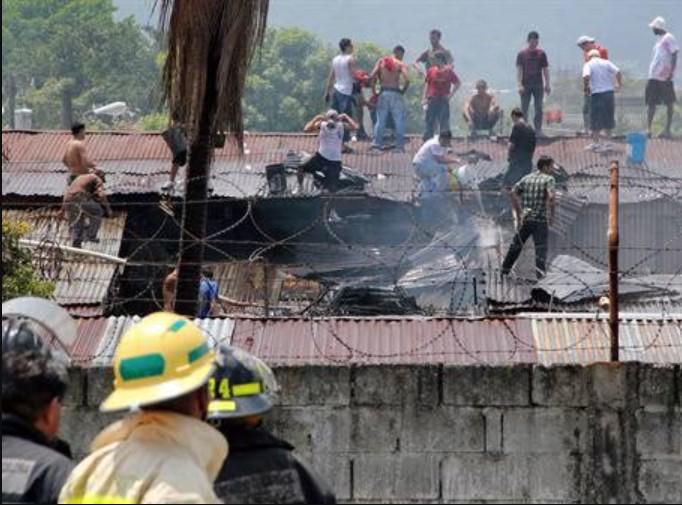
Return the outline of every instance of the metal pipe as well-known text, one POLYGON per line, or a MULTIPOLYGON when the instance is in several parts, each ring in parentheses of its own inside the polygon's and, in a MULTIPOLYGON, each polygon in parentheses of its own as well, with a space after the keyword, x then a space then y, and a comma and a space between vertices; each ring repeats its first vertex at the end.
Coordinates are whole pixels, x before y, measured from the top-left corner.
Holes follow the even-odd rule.
POLYGON ((618 303, 619 293, 618 264, 619 242, 619 220, 618 216, 619 196, 619 165, 618 161, 612 161, 610 167, 610 183, 608 237, 609 257, 609 322, 611 338, 611 361, 615 362, 619 361, 619 307, 618 303))
POLYGON ((126 264, 127 260, 125 259, 99 252, 48 242, 42 242, 25 239, 20 239, 19 244, 30 248, 45 247, 51 249, 58 249, 75 254, 92 257, 119 264, 126 264))

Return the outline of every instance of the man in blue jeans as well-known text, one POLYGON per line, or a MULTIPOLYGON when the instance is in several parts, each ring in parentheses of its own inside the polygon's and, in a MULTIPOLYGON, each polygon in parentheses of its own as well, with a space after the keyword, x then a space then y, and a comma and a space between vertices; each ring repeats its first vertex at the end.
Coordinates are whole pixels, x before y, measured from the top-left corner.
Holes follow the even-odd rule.
MULTIPOLYGON (((354 49, 351 39, 344 38, 339 42, 340 54, 333 58, 330 73, 328 79, 324 98, 326 103, 332 102, 331 108, 342 114, 352 117, 353 111, 354 98, 353 93, 355 80, 353 76, 357 69, 357 63, 353 53, 354 49)), ((345 145, 350 138, 350 132, 346 130, 343 137, 344 147, 344 152, 349 152, 350 148, 345 145)))
POLYGON ((450 101, 461 85, 459 78, 455 73, 451 65, 448 65, 445 53, 439 52, 434 55, 434 65, 429 68, 426 75, 426 83, 423 94, 422 103, 426 106, 424 142, 433 137, 436 131, 441 132, 450 131, 450 101))
POLYGON ((402 46, 396 46, 392 55, 383 57, 378 61, 373 70, 370 78, 379 82, 381 89, 377 106, 377 122, 375 126, 374 137, 371 147, 372 150, 382 150, 384 142, 384 135, 389 115, 393 118, 395 124, 396 150, 404 153, 406 120, 406 110, 403 96, 409 86, 409 77, 406 63, 402 61, 405 51, 402 46))
POLYGON ((533 98, 535 111, 534 120, 535 131, 538 136, 542 136, 543 110, 543 102, 545 94, 549 95, 551 91, 548 59, 546 53, 539 46, 539 34, 535 31, 528 33, 528 47, 518 53, 516 62, 518 90, 521 98, 521 108, 525 117, 527 117, 531 98, 533 98))

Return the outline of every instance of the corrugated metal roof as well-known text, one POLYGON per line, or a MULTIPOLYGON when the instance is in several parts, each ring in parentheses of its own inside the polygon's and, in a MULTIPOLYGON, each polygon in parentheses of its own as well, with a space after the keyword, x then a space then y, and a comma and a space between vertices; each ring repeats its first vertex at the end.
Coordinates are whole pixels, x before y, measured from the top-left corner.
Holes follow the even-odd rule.
MULTIPOLYGON (((402 318, 240 319, 205 319, 196 321, 215 341, 224 340, 247 350, 276 365, 330 364, 335 365, 368 364, 491 364, 497 365, 515 363, 587 363, 609 360, 608 324, 605 318, 587 314, 555 315, 549 314, 525 314, 514 318, 478 319, 402 318)), ((682 359, 682 313, 664 317, 622 314, 621 323, 621 348, 623 360, 657 363, 679 363, 682 359)), ((127 317, 113 317, 106 319, 81 320, 73 360, 85 366, 110 364, 117 341, 137 318, 127 317)))
MULTIPOLYGON (((622 140, 614 141, 615 153, 596 153, 584 150, 588 140, 577 138, 557 138, 542 140, 535 155, 552 155, 573 177, 569 187, 573 196, 592 202, 605 203, 609 161, 615 157, 623 162, 621 200, 625 202, 656 199, 669 196, 678 198, 681 193, 682 147, 680 141, 657 139, 648 142, 648 168, 629 168, 625 165, 626 147, 622 140)), ((157 193, 170 167, 168 149, 158 133, 90 132, 87 138, 89 153, 111 176, 107 185, 112 194, 157 193)), ((241 198, 266 195, 265 165, 283 160, 289 149, 311 153, 318 147, 315 135, 295 134, 246 134, 243 158, 239 156, 236 147, 228 142, 225 148, 216 150, 213 171, 216 197, 241 198)), ((71 136, 68 132, 9 132, 1 133, 10 161, 3 163, 3 194, 60 196, 63 191, 65 172, 61 161, 64 147, 71 136)), ((422 141, 413 136, 408 139, 405 153, 369 153, 367 143, 355 144, 356 152, 344 156, 344 163, 365 175, 371 181, 366 191, 371 195, 407 202, 414 194, 412 159, 422 141)), ((471 165, 474 182, 478 182, 502 173, 507 167, 507 140, 503 138, 497 140, 481 139, 455 139, 452 148, 455 153, 467 153, 473 150, 488 155, 491 161, 481 160, 471 165)))
MULTIPOLYGON (((34 267, 43 274, 56 282, 54 297, 58 303, 80 317, 94 317, 103 315, 103 303, 111 287, 112 280, 121 269, 120 265, 64 251, 61 257, 56 256, 53 250, 40 247, 33 252, 34 267)), ((14 222, 27 222, 32 228, 25 238, 43 243, 47 246, 51 244, 70 245, 68 226, 66 221, 58 217, 56 209, 2 210, 2 219, 14 222)), ((118 256, 123 235, 127 212, 117 212, 113 217, 103 219, 99 234, 100 244, 86 243, 87 249, 114 256, 118 256)))

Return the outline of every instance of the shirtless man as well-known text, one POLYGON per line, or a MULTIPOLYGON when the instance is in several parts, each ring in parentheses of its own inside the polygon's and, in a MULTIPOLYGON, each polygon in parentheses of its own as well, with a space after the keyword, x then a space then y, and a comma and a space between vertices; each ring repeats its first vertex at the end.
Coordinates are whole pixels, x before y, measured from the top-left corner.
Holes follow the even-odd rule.
POLYGON ((464 107, 463 116, 470 129, 472 134, 479 130, 489 130, 490 135, 501 117, 502 113, 494 94, 488 91, 488 86, 486 81, 482 79, 476 82, 476 94, 469 98, 464 107))
POLYGON ((404 152, 406 121, 406 110, 403 96, 410 84, 407 65, 402 61, 406 50, 400 45, 395 47, 392 56, 385 56, 378 61, 369 77, 379 83, 381 89, 377 105, 377 119, 371 149, 378 150, 382 149, 387 121, 390 113, 395 125, 396 147, 397 152, 404 152), (401 86, 401 76, 403 82, 401 86))
POLYGON ((96 168, 95 164, 87 155, 84 141, 85 137, 85 125, 82 123, 75 123, 71 128, 73 139, 68 142, 66 152, 63 158, 63 164, 69 169, 68 186, 72 183, 77 176, 87 174, 96 168))

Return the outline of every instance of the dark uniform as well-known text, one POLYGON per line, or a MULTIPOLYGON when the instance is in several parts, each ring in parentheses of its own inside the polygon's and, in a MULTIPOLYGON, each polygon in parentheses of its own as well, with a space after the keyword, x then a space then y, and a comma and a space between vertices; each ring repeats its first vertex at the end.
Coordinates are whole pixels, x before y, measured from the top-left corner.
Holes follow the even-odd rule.
POLYGON ((294 447, 284 441, 278 439, 262 428, 248 428, 241 426, 224 426, 220 428, 230 445, 230 454, 215 483, 216 494, 224 503, 233 504, 241 503, 248 504, 274 503, 279 504, 335 504, 336 500, 332 491, 293 453, 294 447))
POLYGON ((43 434, 18 417, 2 413, 2 503, 25 503, 56 504, 61 490, 74 466, 70 458, 69 448, 64 442, 50 443, 43 434))

